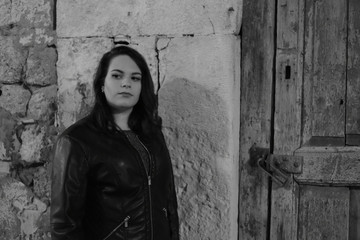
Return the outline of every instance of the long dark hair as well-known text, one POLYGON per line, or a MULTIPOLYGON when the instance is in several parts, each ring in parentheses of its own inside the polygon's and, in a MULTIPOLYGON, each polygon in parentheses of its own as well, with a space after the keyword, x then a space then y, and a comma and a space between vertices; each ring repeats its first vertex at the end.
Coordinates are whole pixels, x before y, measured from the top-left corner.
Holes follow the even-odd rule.
POLYGON ((141 86, 142 84, 139 100, 133 109, 129 117, 128 123, 131 130, 132 130, 138 134, 142 134, 146 136, 149 136, 157 130, 161 128, 161 119, 157 113, 157 98, 154 92, 154 87, 149 68, 143 56, 137 51, 130 47, 121 45, 114 48, 103 55, 99 63, 94 77, 93 86, 95 97, 94 105, 90 114, 95 120, 97 126, 106 132, 111 133, 115 131, 119 131, 119 129, 115 123, 110 106, 109 105, 102 90, 111 60, 115 57, 121 55, 127 55, 135 62, 140 69, 142 74, 141 81, 141 86))

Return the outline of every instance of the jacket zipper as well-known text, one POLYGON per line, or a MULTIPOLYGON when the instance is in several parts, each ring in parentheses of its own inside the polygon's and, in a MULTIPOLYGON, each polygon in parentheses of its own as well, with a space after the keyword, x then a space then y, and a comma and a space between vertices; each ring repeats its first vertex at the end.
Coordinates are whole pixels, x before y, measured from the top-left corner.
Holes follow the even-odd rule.
POLYGON ((138 137, 137 137, 139 141, 144 148, 148 154, 149 158, 149 171, 146 170, 145 163, 142 158, 142 160, 148 179, 149 198, 150 210, 150 217, 151 235, 151 240, 153 240, 153 224, 152 209, 152 205, 151 188, 151 177, 152 161, 150 153, 146 147, 141 141, 138 137))
MULTIPOLYGON (((148 154, 149 158, 149 172, 147 169, 144 161, 141 157, 139 152, 138 154, 144 167, 147 177, 148 185, 149 203, 150 207, 150 223, 151 231, 150 229, 151 240, 153 240, 153 223, 152 210, 152 206, 151 187, 151 178, 152 160, 151 155, 147 148, 146 147, 141 141, 137 135, 136 136, 140 143, 144 148, 148 154)), ((131 143, 126 134, 124 134, 132 147, 134 148, 131 143)), ((135 150, 137 151, 136 148, 135 150)))
POLYGON ((109 233, 103 240, 105 240, 109 238, 113 233, 123 225, 124 225, 125 228, 129 227, 128 226, 128 222, 130 218, 130 216, 127 216, 124 220, 109 233))
POLYGON ((165 207, 161 210, 163 210, 166 218, 168 217, 167 209, 165 207))

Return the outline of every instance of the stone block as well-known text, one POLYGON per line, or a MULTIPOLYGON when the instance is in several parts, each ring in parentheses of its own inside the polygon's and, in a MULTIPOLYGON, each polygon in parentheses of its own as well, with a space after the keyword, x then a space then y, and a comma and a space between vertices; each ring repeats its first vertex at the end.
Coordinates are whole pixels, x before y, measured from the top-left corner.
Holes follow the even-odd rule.
POLYGON ((50 29, 42 28, 22 28, 19 32, 19 42, 22 46, 26 47, 41 46, 50 46, 55 45, 56 39, 56 32, 50 29))
POLYGON ((15 114, 21 116, 25 116, 27 105, 30 99, 31 95, 30 91, 26 90, 22 86, 18 85, 3 85, 1 88, 2 95, 1 93, 0 98, 0 107, 8 111, 12 114, 15 114))
POLYGON ((56 85, 52 85, 47 87, 41 88, 33 92, 29 102, 28 109, 27 117, 36 120, 44 121, 48 121, 52 118, 54 118, 54 113, 56 109, 57 91, 57 87, 56 85))
POLYGON ((10 178, 0 178, 0 222, 1 224, 0 239, 16 239, 21 231, 21 225, 20 221, 17 217, 12 204, 12 199, 19 198, 23 195, 26 199, 27 194, 27 190, 23 184, 14 180, 10 178))
POLYGON ((0 221, 2 224, 3 231, 0 231, 0 239, 16 239, 20 234, 23 239, 41 239, 33 237, 37 235, 38 228, 44 228, 43 224, 49 225, 49 222, 45 223, 40 219, 47 213, 47 205, 42 202, 33 195, 29 189, 22 183, 10 178, 2 178, 0 181, 0 221))
POLYGON ((25 27, 40 28, 52 28, 53 24, 52 19, 53 19, 52 12, 53 14, 52 5, 52 0, 11 0, 11 22, 16 23, 25 27))
POLYGON ((25 64, 26 59, 24 51, 16 45, 16 38, 9 36, 0 36, 0 83, 13 83, 20 82, 22 75, 23 68, 25 64))
POLYGON ((47 45, 53 45, 55 42, 55 38, 56 34, 54 30, 53 15, 53 10, 54 4, 53 0, 13 0, 11 1, 7 1, 0 3, 0 25, 6 27, 11 26, 16 28, 14 36, 17 35, 17 40, 22 46, 47 45))
POLYGON ((103 54, 113 47, 113 43, 112 39, 106 38, 85 38, 83 39, 58 39, 58 60, 57 64, 59 105, 59 117, 60 125, 67 127, 69 126, 77 120, 89 110, 90 106, 92 106, 93 98, 92 88, 93 76, 95 72, 99 61, 103 54))
POLYGON ((0 141, 0 161, 9 160, 10 160, 10 155, 9 157, 8 152, 3 141, 0 141))
POLYGON ((163 119, 164 130, 173 162, 180 208, 181 232, 184 239, 231 239, 236 236, 237 228, 236 221, 237 217, 238 171, 237 159, 239 131, 238 127, 233 125, 239 114, 240 78, 239 74, 240 62, 240 42, 235 36, 229 35, 209 36, 174 38, 170 40, 165 38, 158 41, 161 86, 159 93, 159 113, 163 119))
POLYGON ((11 159, 11 154, 14 149, 13 143, 13 139, 15 131, 16 123, 11 114, 7 111, 1 108, 0 109, 0 157, 0 161, 2 161, 6 160, 7 161, 11 159))
POLYGON ((21 135, 22 143, 20 150, 21 159, 27 162, 38 162, 42 161, 41 156, 41 151, 44 145, 44 137, 46 132, 44 127, 40 127, 39 125, 29 125, 25 126, 24 130, 21 135))
POLYGON ((1 2, 0 0, 0 26, 3 26, 9 24, 11 20, 11 1, 6 0, 2 0, 1 2))
POLYGON ((33 180, 34 188, 33 186, 34 192, 34 194, 41 200, 45 203, 49 203, 50 202, 51 182, 51 172, 49 168, 41 167, 39 167, 34 173, 33 180))
POLYGON ((144 35, 167 34, 177 35, 186 34, 194 34, 199 35, 212 34, 237 33, 241 25, 241 4, 236 0, 224 0, 196 1, 190 0, 176 1, 160 0, 156 1, 150 0, 111 0, 104 3, 97 0, 81 0, 75 1, 63 0, 57 2, 57 32, 59 37, 109 36, 115 36, 120 34, 127 35, 144 35))
POLYGON ((29 53, 27 60, 26 83, 33 85, 37 85, 44 86, 54 84, 56 84, 56 66, 57 54, 55 48, 30 48, 29 53))
MULTIPOLYGON (((0 178, 4 178, 2 177, 9 175, 10 173, 10 162, 6 162, 0 161, 0 178)), ((1 142, 0 144, 0 149, 1 147, 1 142)))

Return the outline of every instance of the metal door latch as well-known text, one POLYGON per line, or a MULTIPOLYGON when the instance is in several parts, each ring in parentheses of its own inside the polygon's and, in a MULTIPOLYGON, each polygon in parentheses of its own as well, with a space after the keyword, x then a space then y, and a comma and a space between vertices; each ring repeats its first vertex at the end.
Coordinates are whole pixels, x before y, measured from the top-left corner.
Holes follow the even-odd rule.
POLYGON ((268 150, 263 148, 252 147, 251 152, 252 152, 251 156, 252 158, 256 157, 257 166, 272 178, 271 179, 278 183, 281 187, 287 187, 291 182, 292 178, 292 174, 301 174, 303 166, 303 156, 286 155, 270 154, 268 150))

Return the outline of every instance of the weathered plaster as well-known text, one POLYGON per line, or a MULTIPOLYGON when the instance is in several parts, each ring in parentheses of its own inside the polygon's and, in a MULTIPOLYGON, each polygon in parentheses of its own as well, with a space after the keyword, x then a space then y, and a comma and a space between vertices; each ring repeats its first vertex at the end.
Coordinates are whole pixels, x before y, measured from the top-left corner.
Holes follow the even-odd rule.
POLYGON ((239 69, 240 65, 238 60, 240 44, 237 38, 231 35, 223 36, 209 36, 174 38, 170 40, 163 39, 159 40, 160 78, 161 85, 159 93, 159 112, 163 118, 164 129, 169 145, 171 155, 174 163, 178 195, 180 203, 181 229, 183 239, 209 239, 234 239, 237 234, 237 213, 238 185, 238 135, 239 127, 234 121, 238 120, 239 112, 237 107, 240 89, 239 69))
POLYGON ((204 35, 211 34, 229 34, 238 33, 240 28, 241 4, 236 0, 224 0, 196 1, 190 0, 178 1, 158 0, 160 1, 146 0, 120 0, 122 1, 113 0, 107 1, 107 4, 97 0, 83 0, 77 1, 63 0, 58 2, 57 6, 58 12, 57 16, 58 28, 57 32, 59 37, 111 36, 115 36, 120 34, 133 36, 140 35, 169 35, 196 34, 204 35))
POLYGON ((84 38, 82 39, 58 39, 58 60, 57 64, 58 86, 59 122, 60 126, 68 127, 83 115, 91 106, 93 100, 92 91, 92 80, 98 63, 103 53, 111 49, 113 45, 112 39, 106 38, 84 38))

